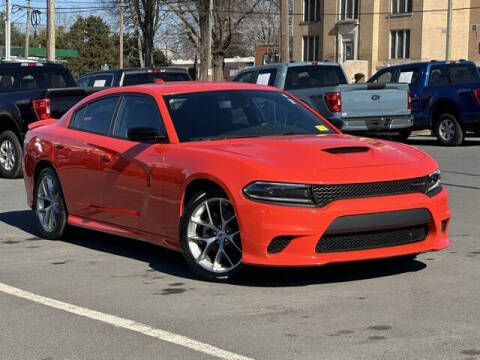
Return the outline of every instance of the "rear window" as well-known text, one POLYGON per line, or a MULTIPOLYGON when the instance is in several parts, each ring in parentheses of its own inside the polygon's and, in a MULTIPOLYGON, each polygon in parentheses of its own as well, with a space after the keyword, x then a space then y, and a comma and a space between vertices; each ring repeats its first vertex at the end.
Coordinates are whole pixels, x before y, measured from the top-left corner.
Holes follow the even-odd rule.
POLYGON ((153 81, 151 74, 144 72, 146 73, 137 73, 129 74, 127 73, 124 78, 123 85, 124 86, 134 85, 141 84, 152 83, 153 81))
POLYGON ((284 89, 289 90, 300 89, 327 86, 331 86, 341 84, 347 84, 345 76, 343 72, 339 66, 318 66, 311 65, 307 66, 297 66, 288 68, 284 89))
POLYGON ((155 79, 160 79, 166 82, 175 81, 189 81, 191 80, 188 74, 183 72, 158 72, 156 73, 152 73, 152 77, 155 79))
POLYGON ((75 87, 75 83, 69 72, 63 68, 59 68, 43 67, 39 66, 35 67, 22 67, 17 67, 0 69, 0 92, 20 90, 29 90, 53 88, 75 87))

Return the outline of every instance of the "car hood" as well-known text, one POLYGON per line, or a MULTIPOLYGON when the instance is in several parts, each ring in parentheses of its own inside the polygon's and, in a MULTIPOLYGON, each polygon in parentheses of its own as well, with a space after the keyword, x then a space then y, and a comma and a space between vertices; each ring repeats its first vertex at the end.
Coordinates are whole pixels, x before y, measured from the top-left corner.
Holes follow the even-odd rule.
POLYGON ((190 144, 194 147, 202 147, 203 149, 226 155, 245 157, 261 165, 288 170, 301 170, 319 171, 333 169, 338 169, 407 164, 417 162, 426 155, 415 148, 389 141, 339 134, 337 135, 317 135, 278 136, 223 140, 190 144))

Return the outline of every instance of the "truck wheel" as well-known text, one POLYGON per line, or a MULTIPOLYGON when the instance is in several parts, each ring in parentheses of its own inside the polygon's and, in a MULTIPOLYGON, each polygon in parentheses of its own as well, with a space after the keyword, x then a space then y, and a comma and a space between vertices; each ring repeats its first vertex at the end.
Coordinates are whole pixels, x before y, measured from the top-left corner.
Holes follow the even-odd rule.
POLYGON ((455 116, 449 113, 442 113, 439 117, 436 123, 435 128, 435 133, 438 141, 444 145, 451 146, 457 146, 463 143, 465 137, 465 133, 463 129, 455 116))
POLYGON ((22 168, 22 148, 18 139, 14 132, 8 130, 0 133, 0 176, 4 178, 10 178, 8 179, 17 178, 21 174, 22 168))

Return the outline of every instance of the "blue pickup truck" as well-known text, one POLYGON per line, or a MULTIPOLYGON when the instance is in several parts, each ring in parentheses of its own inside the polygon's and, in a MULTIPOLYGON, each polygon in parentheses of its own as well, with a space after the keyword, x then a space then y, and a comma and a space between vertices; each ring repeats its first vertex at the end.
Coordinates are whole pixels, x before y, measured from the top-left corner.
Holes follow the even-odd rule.
POLYGON ((438 61, 412 63, 388 67, 377 72, 368 82, 373 84, 390 83, 408 83, 410 87, 412 104, 412 114, 414 118, 413 130, 432 129, 439 142, 445 145, 454 146, 462 144, 466 135, 480 135, 480 76, 476 65, 472 62, 461 60, 452 62, 438 61))
POLYGON ((338 63, 328 62, 296 62, 292 63, 279 63, 247 68, 237 74, 233 81, 253 83, 278 87, 287 91, 312 107, 342 131, 353 133, 385 133, 403 139, 406 133, 410 134, 413 120, 411 115, 409 89, 407 84, 349 84, 346 76, 342 68, 338 63))

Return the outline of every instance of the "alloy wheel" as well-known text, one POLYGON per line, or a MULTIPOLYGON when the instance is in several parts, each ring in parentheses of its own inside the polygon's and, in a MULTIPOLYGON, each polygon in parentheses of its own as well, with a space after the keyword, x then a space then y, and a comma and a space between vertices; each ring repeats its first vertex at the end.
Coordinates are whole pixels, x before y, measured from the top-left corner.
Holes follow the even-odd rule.
POLYGON ((56 228, 59 221, 60 211, 60 201, 61 201, 59 188, 56 179, 49 175, 46 175, 40 179, 41 182, 38 187, 37 194, 36 213, 43 230, 48 233, 53 232, 56 228))
POLYGON ((451 119, 448 118, 442 119, 439 125, 439 134, 440 138, 446 142, 450 142, 451 141, 455 138, 456 134, 456 127, 454 123, 451 119))
POLYGON ((16 152, 15 147, 11 140, 7 139, 4 139, 0 146, 0 165, 7 171, 11 171, 14 169, 16 162, 16 152))
POLYGON ((227 273, 238 267, 241 263, 242 253, 238 223, 233 207, 230 201, 224 198, 210 198, 200 203, 193 211, 188 223, 187 232, 187 243, 191 254, 198 265, 207 270, 216 273, 227 273))

